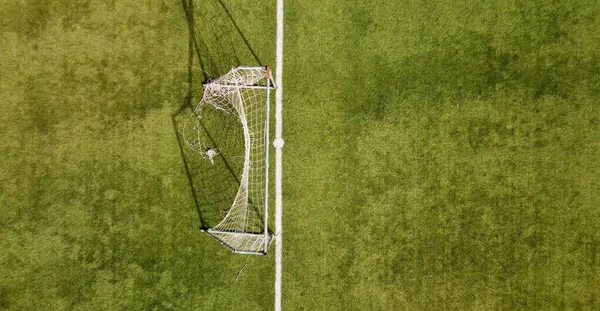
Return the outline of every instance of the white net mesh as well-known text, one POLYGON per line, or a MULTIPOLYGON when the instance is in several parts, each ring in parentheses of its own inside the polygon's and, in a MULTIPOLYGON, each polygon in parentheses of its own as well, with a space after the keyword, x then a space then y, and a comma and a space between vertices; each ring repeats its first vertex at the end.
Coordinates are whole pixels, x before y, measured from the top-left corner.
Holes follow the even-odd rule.
POLYGON ((209 81, 204 86, 204 93, 200 102, 183 126, 183 135, 186 145, 199 153, 213 165, 221 156, 225 162, 227 157, 243 157, 243 165, 239 178, 239 188, 230 208, 220 223, 204 231, 233 251, 241 253, 266 253, 270 239, 266 221, 268 209, 266 196, 268 179, 268 109, 269 91, 272 85, 268 67, 235 67, 223 76, 209 81), (208 118, 205 114, 220 112, 238 119, 243 137, 243 154, 236 154, 217 146, 212 145, 210 134, 203 130, 203 121, 208 118))

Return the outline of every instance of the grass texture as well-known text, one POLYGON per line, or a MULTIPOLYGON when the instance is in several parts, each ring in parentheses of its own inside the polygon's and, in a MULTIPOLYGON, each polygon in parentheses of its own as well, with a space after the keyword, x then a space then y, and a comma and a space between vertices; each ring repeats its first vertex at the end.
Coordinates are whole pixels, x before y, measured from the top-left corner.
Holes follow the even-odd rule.
MULTIPOLYGON (((283 308, 290 310, 590 310, 600 308, 600 5, 595 1, 317 1, 286 2, 284 121, 284 227, 283 308)), ((232 65, 274 64, 275 4, 246 1, 22 1, 0 3, 0 133, 0 310, 270 310, 273 304, 273 256, 237 256, 199 232, 210 185, 204 165, 180 144, 180 125, 200 96, 204 76, 224 74, 232 65)))

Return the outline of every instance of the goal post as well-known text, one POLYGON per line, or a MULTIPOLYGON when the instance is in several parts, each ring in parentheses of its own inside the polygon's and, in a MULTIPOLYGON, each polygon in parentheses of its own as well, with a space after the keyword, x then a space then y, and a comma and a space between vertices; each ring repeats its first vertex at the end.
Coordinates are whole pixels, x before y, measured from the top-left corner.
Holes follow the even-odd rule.
POLYGON ((202 228, 202 231, 235 253, 265 255, 273 238, 268 226, 269 176, 269 141, 270 91, 275 87, 269 66, 260 67, 238 66, 221 76, 207 81, 204 85, 204 94, 192 113, 184 123, 182 131, 185 144, 197 152, 206 160, 204 165, 219 165, 219 161, 225 163, 233 157, 242 158, 244 162, 238 172, 228 167, 236 177, 237 192, 229 209, 219 223, 209 228, 202 228), (218 146, 206 129, 203 123, 210 114, 223 114, 225 118, 237 122, 241 131, 239 141, 243 141, 243 146, 230 147, 218 146))

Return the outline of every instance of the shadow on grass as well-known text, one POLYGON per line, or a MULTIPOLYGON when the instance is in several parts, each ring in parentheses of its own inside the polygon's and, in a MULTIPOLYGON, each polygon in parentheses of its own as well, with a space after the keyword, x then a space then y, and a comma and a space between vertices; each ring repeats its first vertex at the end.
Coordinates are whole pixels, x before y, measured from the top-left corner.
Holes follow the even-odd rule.
MULTIPOLYGON (((189 30, 190 45, 193 49, 200 69, 205 79, 223 74, 228 71, 231 67, 239 65, 263 65, 246 36, 240 28, 226 4, 221 0, 198 1, 194 0, 182 0, 182 4, 189 30)), ((193 66, 193 62, 189 64, 193 66)))
POLYGON ((223 150, 219 156, 214 158, 214 163, 201 157, 196 151, 187 147, 181 134, 182 127, 185 121, 192 112, 187 108, 183 108, 180 112, 171 116, 173 127, 177 140, 181 157, 189 183, 190 189, 199 218, 201 228, 207 228, 216 225, 223 217, 234 201, 240 182, 239 178, 241 174, 243 163, 243 141, 240 141, 241 131, 241 127, 232 122, 220 123, 223 130, 219 133, 215 133, 214 127, 199 123, 202 128, 203 137, 208 137, 206 145, 223 150), (211 131, 217 135, 210 135, 211 131), (240 135, 235 135, 238 131, 240 135))
POLYGON ((193 113, 197 101, 195 89, 200 82, 227 72, 233 66, 242 65, 241 60, 245 60, 244 65, 261 64, 260 60, 223 1, 219 0, 204 1, 200 6, 193 0, 181 0, 189 30, 188 51, 188 89, 186 97, 179 109, 171 117, 181 156, 200 223, 200 228, 209 228, 221 221, 233 203, 239 187, 243 163, 244 146, 242 128, 237 118, 219 113, 203 113, 203 118, 197 124, 211 148, 221 149, 221 154, 215 159, 214 164, 204 159, 195 151, 185 145, 182 130, 185 120, 193 113), (199 68, 194 65, 197 58, 199 68))

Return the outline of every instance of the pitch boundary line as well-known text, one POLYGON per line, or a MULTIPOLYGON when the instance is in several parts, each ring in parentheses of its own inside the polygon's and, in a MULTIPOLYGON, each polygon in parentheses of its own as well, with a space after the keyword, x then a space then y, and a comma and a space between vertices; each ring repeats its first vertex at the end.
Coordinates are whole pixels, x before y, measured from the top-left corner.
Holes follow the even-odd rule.
POLYGON ((276 135, 275 148, 276 146, 275 185, 276 190, 275 199, 275 235, 276 233, 275 256, 275 311, 281 311, 281 299, 282 293, 281 289, 282 269, 282 176, 282 149, 283 145, 282 132, 282 103, 283 85, 282 81, 283 71, 283 25, 284 9, 283 11, 284 0, 277 0, 277 25, 276 48, 276 70, 275 75, 277 88, 275 97, 276 105, 276 135))

